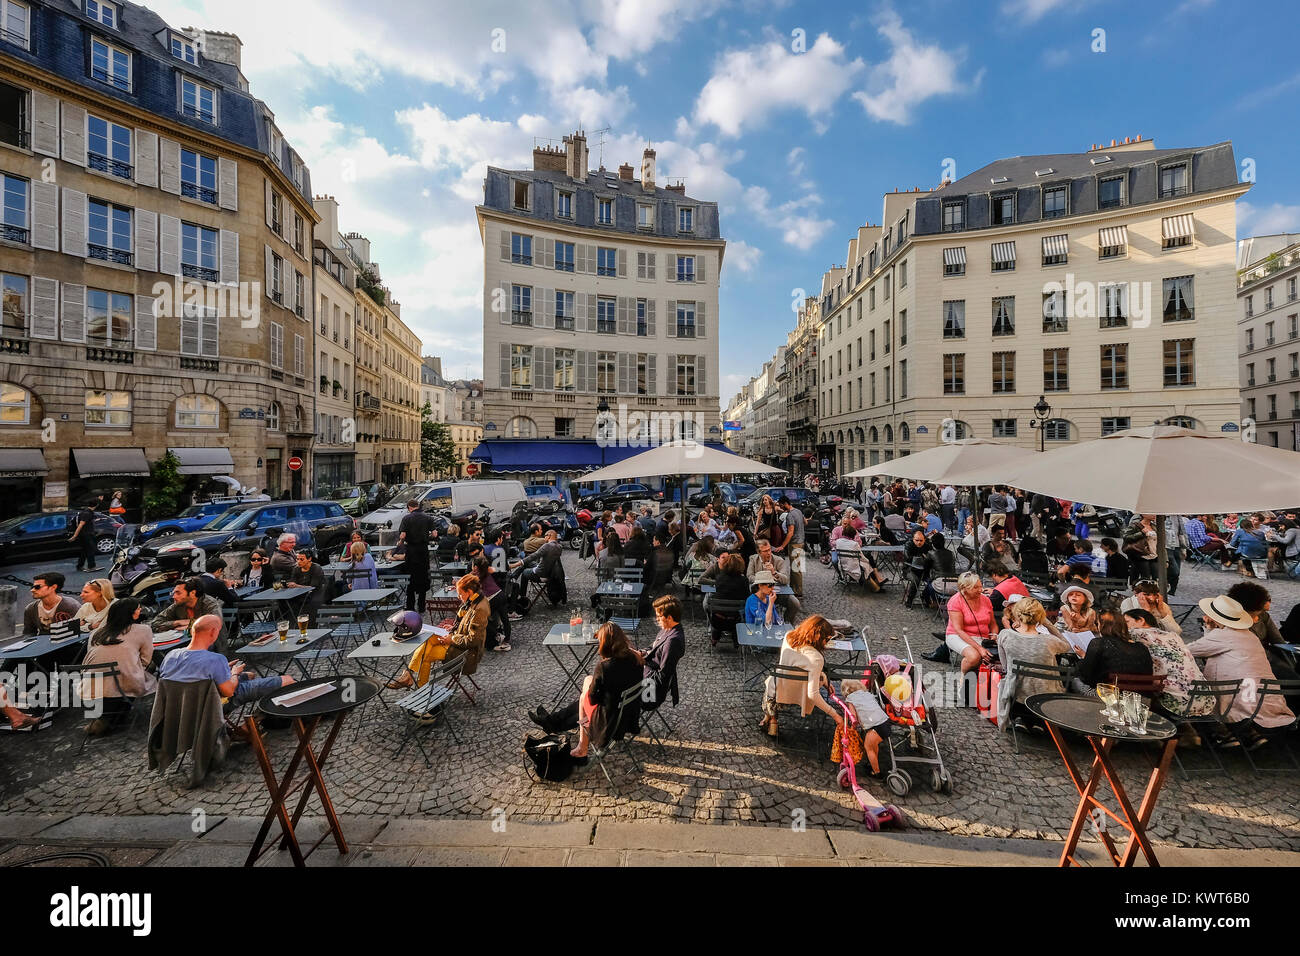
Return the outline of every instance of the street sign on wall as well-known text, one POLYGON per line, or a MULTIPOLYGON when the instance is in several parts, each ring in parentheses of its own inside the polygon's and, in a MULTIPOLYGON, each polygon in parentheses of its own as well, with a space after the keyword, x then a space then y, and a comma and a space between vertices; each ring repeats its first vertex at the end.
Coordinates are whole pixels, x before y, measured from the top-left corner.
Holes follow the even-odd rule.
POLYGON ((294 456, 289 459, 287 463, 289 470, 294 471, 300 471, 303 466, 303 461, 299 456, 294 456))

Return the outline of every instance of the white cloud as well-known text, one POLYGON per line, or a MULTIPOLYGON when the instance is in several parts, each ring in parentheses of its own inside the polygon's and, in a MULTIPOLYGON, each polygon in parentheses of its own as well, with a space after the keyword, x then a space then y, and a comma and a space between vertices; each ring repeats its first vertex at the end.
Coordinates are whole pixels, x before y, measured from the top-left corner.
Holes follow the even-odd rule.
POLYGON ((750 273, 757 266, 762 254, 762 250, 741 240, 730 240, 727 244, 724 261, 724 268, 733 267, 744 273, 750 273))
POLYGON ((1083 6, 1082 0, 1006 0, 1001 7, 1002 16, 1009 18, 1021 18, 1031 23, 1040 19, 1048 13, 1060 7, 1067 7, 1077 9, 1083 6))
POLYGON ((579 127, 590 130, 605 127, 617 127, 632 109, 633 105, 625 85, 609 91, 600 91, 587 86, 581 86, 562 91, 555 98, 558 113, 553 118, 565 128, 579 127))
POLYGON ((1300 233, 1300 205, 1287 205, 1278 203, 1257 207, 1249 202, 1243 200, 1237 202, 1237 230, 1239 238, 1287 233, 1300 233))
POLYGON ((523 116, 516 122, 493 120, 476 113, 452 119, 437 107, 427 104, 398 112, 396 118, 410 133, 420 165, 430 172, 448 174, 451 192, 468 203, 482 202, 482 181, 488 164, 510 168, 531 168, 531 137, 549 126, 541 117, 523 116))
POLYGON ((803 158, 806 154, 805 147, 797 146, 790 150, 786 157, 787 165, 792 176, 798 177, 802 175, 805 167, 803 158))
POLYGON ((629 59, 643 55, 660 43, 675 40, 683 25, 710 16, 723 6, 722 0, 593 0, 589 5, 594 17, 593 32, 599 39, 599 47, 613 57, 619 59, 629 59))
POLYGON ((866 90, 855 92, 853 96, 873 119, 901 124, 909 123, 915 108, 931 97, 959 92, 966 88, 956 73, 964 54, 947 51, 936 44, 921 45, 903 25, 900 17, 892 10, 884 10, 877 19, 879 32, 889 43, 891 50, 889 58, 871 69, 866 90))
POLYGON ((761 223, 780 231, 783 243, 805 251, 818 242, 834 224, 832 220, 819 218, 813 208, 821 204, 820 197, 812 193, 773 207, 768 190, 759 186, 751 186, 745 190, 743 198, 745 206, 761 223))
POLYGON ((750 48, 726 51, 718 60, 711 76, 697 98, 694 113, 696 123, 713 123, 725 136, 738 137, 744 128, 762 125, 770 112, 800 109, 816 122, 823 120, 863 67, 861 59, 847 61, 843 46, 827 34, 821 34, 805 53, 794 53, 784 39, 770 41, 750 48))

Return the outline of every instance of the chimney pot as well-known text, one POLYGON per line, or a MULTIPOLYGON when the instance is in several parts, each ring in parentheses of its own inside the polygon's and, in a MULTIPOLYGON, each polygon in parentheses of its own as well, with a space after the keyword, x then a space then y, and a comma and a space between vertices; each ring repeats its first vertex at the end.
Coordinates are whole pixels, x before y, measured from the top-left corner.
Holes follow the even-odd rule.
POLYGON ((641 183, 644 190, 651 192, 655 190, 656 160, 656 151, 652 148, 646 147, 643 152, 643 159, 641 169, 641 183))
POLYGON ((618 173, 620 180, 627 181, 634 181, 634 169, 630 164, 624 163, 618 167, 618 173))
POLYGON ((1113 147, 1117 146, 1117 142, 1113 137, 1110 144, 1112 148, 1113 147))

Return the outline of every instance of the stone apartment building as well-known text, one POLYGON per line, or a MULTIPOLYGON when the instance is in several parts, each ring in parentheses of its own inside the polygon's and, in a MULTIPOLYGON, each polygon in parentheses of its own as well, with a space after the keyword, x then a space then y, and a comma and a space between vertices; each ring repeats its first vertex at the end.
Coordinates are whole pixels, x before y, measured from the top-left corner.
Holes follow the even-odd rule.
POLYGON ((1214 431, 1236 429, 1239 410, 1235 309, 1235 202, 1249 187, 1238 181, 1231 143, 1163 150, 1141 137, 1081 152, 1001 159, 937 190, 886 193, 880 226, 862 226, 849 244, 846 264, 823 275, 819 336, 820 444, 835 447, 833 467, 841 473, 929 447, 947 438, 992 437, 1030 446, 1091 439, 1124 428, 1166 421, 1214 431), (1041 395, 1051 410, 1040 431, 1033 410, 1041 395))
POLYGON ((817 378, 818 362, 817 335, 820 324, 819 317, 820 299, 810 295, 798 310, 796 326, 788 333, 785 360, 785 373, 781 381, 781 386, 785 409, 786 444, 784 466, 788 468, 793 478, 815 469, 818 416, 817 411, 818 395, 817 378))
POLYGON ((565 136, 562 149, 537 147, 532 170, 487 169, 483 203, 476 208, 484 252, 484 439, 593 438, 598 413, 605 407, 621 438, 646 441, 653 420, 663 423, 659 438, 682 432, 702 438, 718 436, 718 284, 726 242, 720 236, 717 203, 688 197, 684 185, 658 182, 654 149, 645 149, 639 174, 627 163, 615 171, 590 169, 585 134, 565 136))
POLYGON ((234 35, 175 27, 133 2, 7 3, 0 41, 0 173, 4 180, 5 213, 0 248, 4 317, 0 359, 0 514, 77 504, 93 493, 124 491, 130 517, 138 519, 142 489, 151 464, 172 448, 187 476, 224 475, 250 487, 302 493, 314 446, 315 389, 311 380, 312 298, 310 173, 277 128, 272 110, 252 94, 241 70, 241 42, 234 35), (286 469, 293 455, 305 460, 302 472, 286 469))
POLYGON ((1300 276, 1300 234, 1252 237, 1239 243, 1237 297, 1239 301, 1238 340, 1241 392, 1241 415, 1257 443, 1300 451, 1300 298, 1296 292, 1300 276))
POLYGON ((387 289, 383 287, 382 326, 382 343, 384 362, 382 379, 381 416, 383 424, 379 454, 380 480, 389 485, 414 480, 419 470, 420 460, 420 375, 422 343, 400 318, 400 305, 387 289))

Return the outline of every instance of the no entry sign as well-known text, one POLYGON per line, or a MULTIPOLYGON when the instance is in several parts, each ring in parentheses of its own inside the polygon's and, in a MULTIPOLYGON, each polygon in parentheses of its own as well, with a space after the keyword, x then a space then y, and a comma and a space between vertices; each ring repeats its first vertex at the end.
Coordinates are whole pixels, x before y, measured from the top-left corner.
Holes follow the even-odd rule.
POLYGON ((297 456, 293 456, 287 461, 288 468, 292 471, 300 471, 303 466, 303 460, 297 456))

